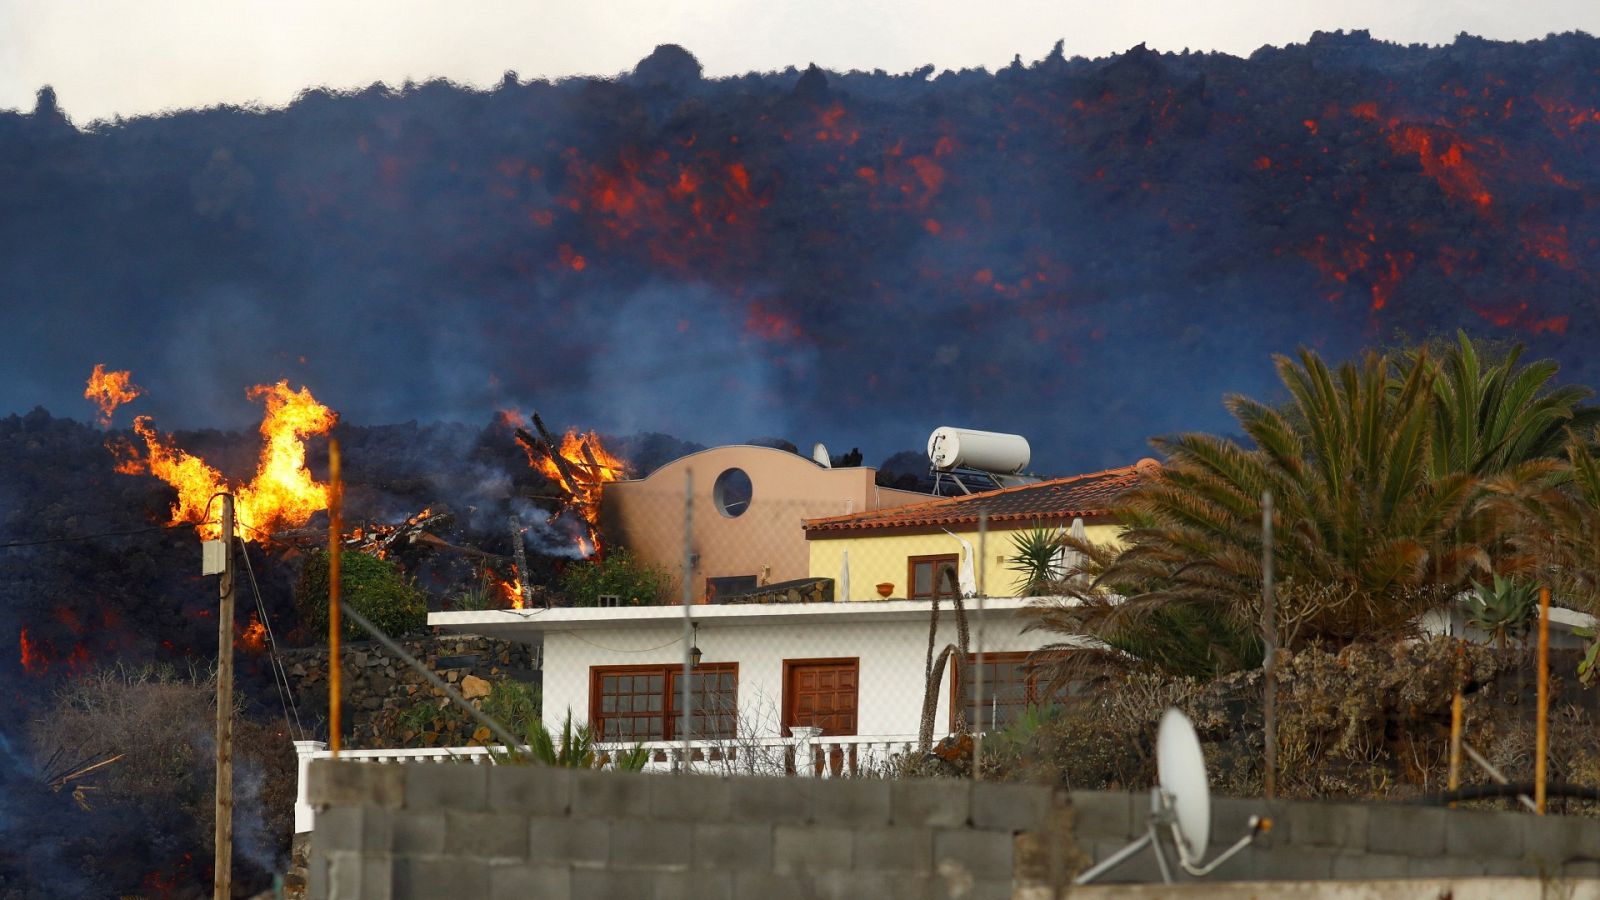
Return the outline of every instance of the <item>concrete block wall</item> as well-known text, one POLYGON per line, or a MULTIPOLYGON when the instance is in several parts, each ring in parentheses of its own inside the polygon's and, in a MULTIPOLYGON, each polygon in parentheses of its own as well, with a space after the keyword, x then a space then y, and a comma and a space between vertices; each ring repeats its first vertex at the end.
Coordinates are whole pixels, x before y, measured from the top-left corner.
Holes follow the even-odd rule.
MULTIPOLYGON (((1250 815, 1270 817, 1273 827, 1252 846, 1207 877, 1211 881, 1312 881, 1330 879, 1436 878, 1503 876, 1542 878, 1584 878, 1600 876, 1600 819, 1373 803, 1275 802, 1213 797, 1208 859, 1243 835, 1250 815)), ((1150 804, 1149 793, 1071 792, 1078 843, 1097 863, 1145 832, 1150 804)), ((1100 879, 1101 883, 1149 882, 1160 879, 1154 858, 1146 850, 1100 879)))
POLYGON ((326 898, 616 898, 752 898, 1010 898, 1019 886, 1053 897, 1088 860, 1073 845, 1073 812, 1066 791, 1015 784, 972 784, 966 781, 731 777, 578 771, 533 766, 387 765, 319 760, 309 770, 311 803, 318 809, 310 856, 310 898, 326 898))

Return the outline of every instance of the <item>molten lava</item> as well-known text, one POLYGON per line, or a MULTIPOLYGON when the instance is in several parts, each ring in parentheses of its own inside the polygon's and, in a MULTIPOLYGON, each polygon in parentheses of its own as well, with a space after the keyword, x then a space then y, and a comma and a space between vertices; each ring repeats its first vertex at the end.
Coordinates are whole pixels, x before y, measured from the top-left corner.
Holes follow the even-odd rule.
POLYGON ((267 537, 277 529, 301 526, 315 513, 328 507, 328 485, 314 481, 305 463, 307 438, 327 433, 337 421, 335 414, 314 399, 308 389, 291 390, 285 380, 273 385, 256 386, 247 393, 252 400, 265 400, 265 411, 260 430, 264 440, 257 470, 249 483, 231 484, 205 460, 185 452, 156 430, 147 415, 136 418, 134 428, 146 445, 146 456, 123 462, 118 471, 153 474, 173 486, 179 494, 172 512, 172 522, 200 524, 202 539, 213 539, 220 535, 220 526, 206 519, 213 496, 223 491, 235 494, 236 532, 247 539, 267 537))
POLYGON ((118 406, 131 401, 141 395, 142 389, 131 383, 131 371, 106 371, 104 364, 96 364, 85 389, 84 397, 96 403, 100 411, 98 422, 103 427, 109 427, 113 413, 118 406))

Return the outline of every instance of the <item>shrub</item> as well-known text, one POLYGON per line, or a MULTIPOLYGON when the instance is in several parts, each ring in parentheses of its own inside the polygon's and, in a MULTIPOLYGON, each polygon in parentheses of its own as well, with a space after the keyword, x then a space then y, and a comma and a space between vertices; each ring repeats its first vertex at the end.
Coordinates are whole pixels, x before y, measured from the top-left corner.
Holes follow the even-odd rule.
MULTIPOLYGON (((390 636, 398 636, 419 630, 426 625, 427 607, 424 597, 393 564, 363 553, 347 552, 341 555, 341 596, 378 628, 390 636)), ((305 623, 318 635, 325 635, 328 627, 328 554, 319 551, 308 559, 294 591, 296 607, 305 623)), ((354 638, 366 636, 353 620, 345 616, 342 620, 344 636, 354 638)))
POLYGON ((601 595, 617 595, 624 606, 664 605, 671 596, 674 580, 670 573, 637 558, 623 547, 607 552, 603 559, 585 561, 568 567, 562 578, 562 588, 573 606, 588 607, 597 606, 601 595))
POLYGON ((505 680, 493 684, 488 696, 484 698, 481 709, 486 714, 504 726, 509 731, 517 735, 526 734, 532 724, 540 720, 541 706, 541 695, 539 690, 531 685, 516 680, 505 680))

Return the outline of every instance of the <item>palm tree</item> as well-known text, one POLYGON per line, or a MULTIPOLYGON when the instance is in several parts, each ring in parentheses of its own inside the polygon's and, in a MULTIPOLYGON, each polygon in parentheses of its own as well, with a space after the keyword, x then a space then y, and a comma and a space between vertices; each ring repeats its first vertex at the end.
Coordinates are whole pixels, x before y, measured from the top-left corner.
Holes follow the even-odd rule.
MULTIPOLYGON (((1466 333, 1458 331, 1456 341, 1438 354, 1438 377, 1434 378, 1434 425, 1430 441, 1430 467, 1435 478, 1457 471, 1487 477, 1512 470, 1528 461, 1563 457, 1570 432, 1585 432, 1600 424, 1600 408, 1582 405, 1594 392, 1579 385, 1552 386, 1560 366, 1552 359, 1537 360, 1519 369, 1522 346, 1513 346, 1497 364, 1489 365, 1466 333)), ((1423 351, 1413 351, 1401 356, 1401 370, 1416 366, 1428 357, 1423 351)))
MULTIPOLYGON (((1436 368, 1423 357, 1402 368, 1378 353, 1331 370, 1315 353, 1302 349, 1297 358, 1276 357, 1277 371, 1291 399, 1281 410, 1238 395, 1225 403, 1255 446, 1251 449, 1212 435, 1190 434, 1155 442, 1169 461, 1122 499, 1123 549, 1113 555, 1090 556, 1091 595, 1116 591, 1121 598, 1041 600, 1034 628, 1081 627, 1096 637, 1121 639, 1200 624, 1208 634, 1202 669, 1249 664, 1252 635, 1260 615, 1262 493, 1274 494, 1280 644, 1291 647, 1310 640, 1344 643, 1361 637, 1408 632, 1417 615, 1464 585, 1471 574, 1488 569, 1488 557, 1476 542, 1462 539, 1478 479, 1466 472, 1433 473, 1430 460, 1436 368)), ((1174 663, 1193 655, 1171 653, 1174 663)), ((1091 549, 1067 542, 1087 555, 1091 549)))

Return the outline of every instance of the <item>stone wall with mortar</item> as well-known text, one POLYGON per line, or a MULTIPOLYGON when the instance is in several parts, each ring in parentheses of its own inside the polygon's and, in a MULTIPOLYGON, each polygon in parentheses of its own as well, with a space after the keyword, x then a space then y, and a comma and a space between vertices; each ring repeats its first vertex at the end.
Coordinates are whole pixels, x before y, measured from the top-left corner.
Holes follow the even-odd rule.
MULTIPOLYGON (((373 641, 345 642, 341 648, 345 746, 349 749, 442 746, 461 746, 473 743, 474 725, 448 708, 448 700, 419 673, 373 641), (423 725, 421 713, 405 714, 425 704, 440 711, 423 725)), ((405 650, 470 699, 481 698, 496 682, 512 679, 538 686, 540 676, 533 648, 526 644, 473 637, 432 636, 398 641, 405 650)), ((320 721, 322 733, 326 730, 328 655, 326 646, 284 652, 283 662, 305 725, 320 721)))

